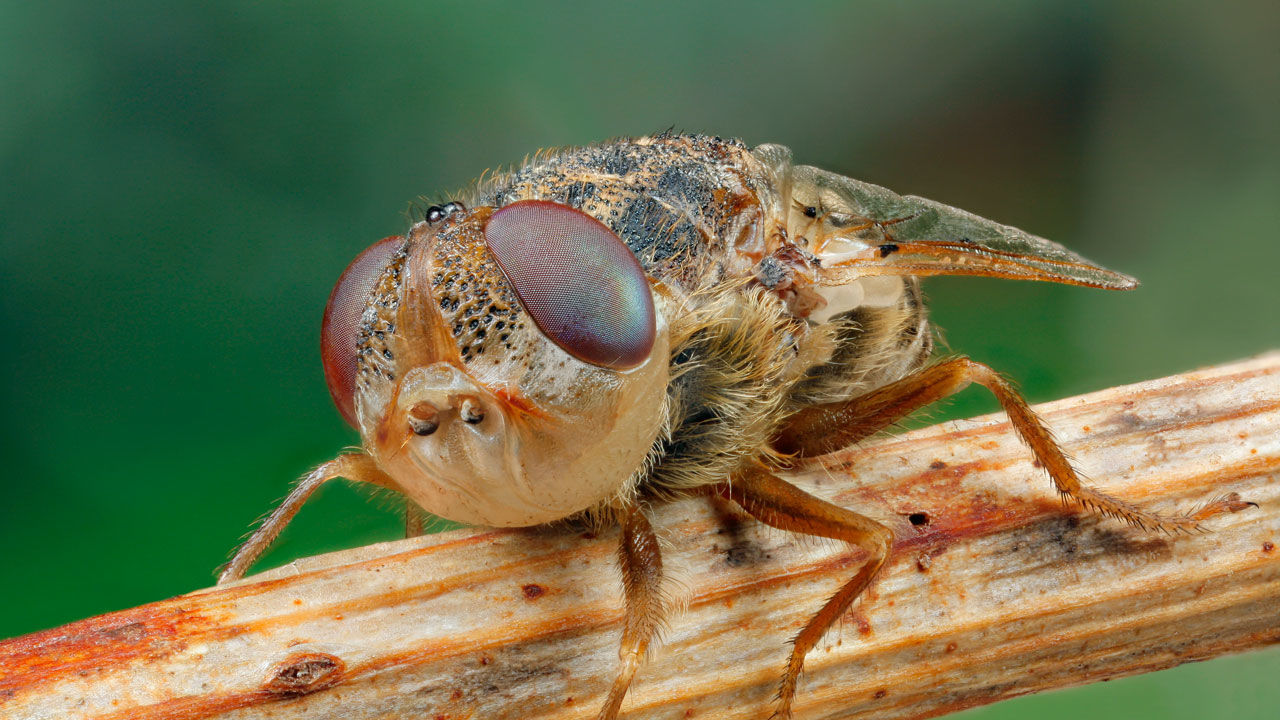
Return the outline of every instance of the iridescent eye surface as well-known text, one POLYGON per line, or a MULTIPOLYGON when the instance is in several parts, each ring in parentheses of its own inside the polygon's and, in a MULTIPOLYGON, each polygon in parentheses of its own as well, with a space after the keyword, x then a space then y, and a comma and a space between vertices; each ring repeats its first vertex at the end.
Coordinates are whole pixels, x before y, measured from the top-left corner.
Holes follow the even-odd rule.
POLYGON ((333 400, 345 420, 355 428, 354 390, 357 365, 357 346, 360 320, 370 295, 379 277, 396 251, 404 241, 401 236, 392 236, 379 241, 365 250, 352 261, 340 277, 331 294, 325 309, 321 333, 322 360, 327 384, 333 400))
POLYGON ((634 368, 646 360, 654 344, 656 328, 654 304, 644 272, 631 250, 607 226, 582 211, 552 202, 531 200, 513 203, 494 212, 485 229, 486 242, 523 305, 543 334, 572 356, 592 364, 617 370, 634 368))

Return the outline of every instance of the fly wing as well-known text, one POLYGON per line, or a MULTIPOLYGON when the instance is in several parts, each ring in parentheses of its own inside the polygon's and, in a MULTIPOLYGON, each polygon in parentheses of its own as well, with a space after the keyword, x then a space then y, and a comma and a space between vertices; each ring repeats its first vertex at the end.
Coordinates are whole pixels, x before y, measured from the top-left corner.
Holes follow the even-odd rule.
POLYGON ((859 277, 878 275, 974 275, 1053 282, 1109 289, 1133 289, 1138 283, 1134 278, 1106 269, 1056 243, 925 198, 899 195, 885 188, 807 166, 793 166, 790 178, 791 209, 789 227, 810 227, 810 249, 822 264, 814 279, 821 285, 841 285, 859 277))

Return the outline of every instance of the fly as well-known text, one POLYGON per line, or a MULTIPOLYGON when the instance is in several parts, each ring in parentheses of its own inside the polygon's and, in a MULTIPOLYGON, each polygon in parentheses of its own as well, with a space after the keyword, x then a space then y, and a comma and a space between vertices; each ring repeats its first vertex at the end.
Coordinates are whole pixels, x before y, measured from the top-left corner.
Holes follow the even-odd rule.
POLYGON ((1247 506, 1236 498, 1222 499, 1188 515, 1162 515, 1085 485, 1027 402, 996 371, 963 356, 930 362, 933 344, 919 278, 934 275, 976 275, 1124 290, 1137 286, 1135 279, 1099 266, 1055 243, 938 203, 793 162, 789 149, 696 135, 663 134, 541 154, 518 170, 489 178, 462 198, 429 208, 406 234, 377 241, 350 264, 331 293, 322 324, 322 357, 329 390, 341 414, 362 436, 362 449, 322 464, 304 478, 234 555, 219 582, 240 579, 319 485, 339 477, 392 489, 428 513, 472 525, 519 527, 569 520, 621 527, 620 562, 627 612, 620 648, 621 663, 598 718, 613 720, 662 617, 662 556, 645 507, 689 494, 719 494, 768 526, 850 542, 866 550, 869 558, 796 635, 779 691, 774 717, 788 718, 805 656, 874 579, 893 547, 892 531, 869 517, 806 494, 779 475, 883 430, 910 413, 977 383, 992 392, 1060 494, 1086 508, 1149 530, 1182 533, 1217 513, 1247 506))

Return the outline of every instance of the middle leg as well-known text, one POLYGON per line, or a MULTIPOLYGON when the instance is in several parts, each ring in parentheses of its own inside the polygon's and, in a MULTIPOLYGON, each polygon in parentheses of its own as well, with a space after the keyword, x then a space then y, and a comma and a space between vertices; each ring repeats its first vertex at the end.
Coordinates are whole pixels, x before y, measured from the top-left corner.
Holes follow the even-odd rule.
POLYGON ((761 522, 780 529, 846 541, 868 551, 869 557, 854 577, 844 584, 805 625, 793 641, 793 647, 781 684, 775 718, 790 718, 797 681, 807 654, 853 602, 869 585, 888 557, 893 541, 892 530, 871 519, 813 496, 758 467, 733 477, 731 482, 716 488, 721 495, 732 500, 761 522))

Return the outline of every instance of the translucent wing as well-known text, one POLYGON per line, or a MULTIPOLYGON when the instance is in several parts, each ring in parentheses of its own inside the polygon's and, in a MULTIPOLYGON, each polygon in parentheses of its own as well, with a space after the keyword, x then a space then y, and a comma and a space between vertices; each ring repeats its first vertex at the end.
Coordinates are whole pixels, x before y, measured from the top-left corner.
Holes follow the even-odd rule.
POLYGON ((821 262, 817 283, 831 286, 869 275, 975 275, 1046 281, 1110 289, 1130 289, 1137 286, 1135 278, 1103 268, 1056 243, 925 198, 898 195, 885 188, 807 166, 793 166, 788 175, 791 207, 788 226, 806 231, 811 251, 821 262))

